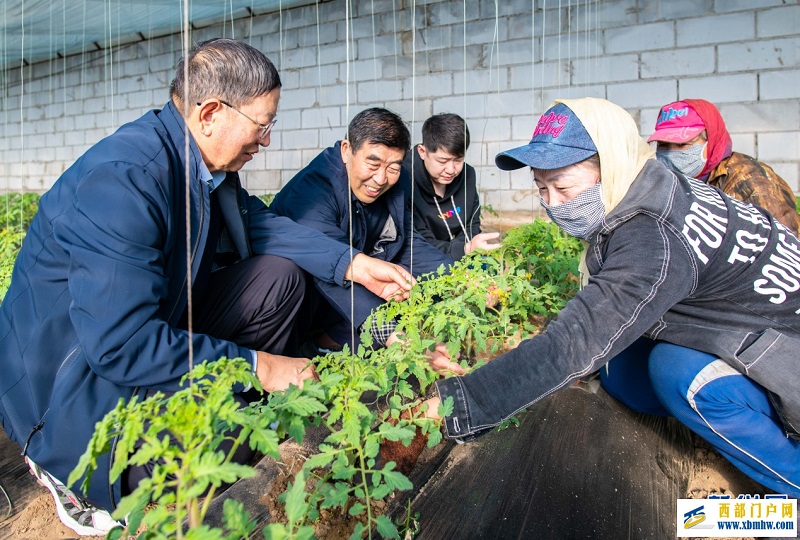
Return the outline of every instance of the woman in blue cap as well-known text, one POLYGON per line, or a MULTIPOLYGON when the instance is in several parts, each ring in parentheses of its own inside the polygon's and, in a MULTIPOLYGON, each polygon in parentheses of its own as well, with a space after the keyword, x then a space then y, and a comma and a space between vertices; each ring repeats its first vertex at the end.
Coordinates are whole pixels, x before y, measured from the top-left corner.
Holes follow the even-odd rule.
POLYGON ((437 382, 439 396, 428 400, 427 415, 435 418, 440 399, 454 397, 454 413, 444 419, 446 437, 467 441, 492 429, 522 409, 600 368, 606 390, 636 410, 675 417, 705 439, 745 473, 774 491, 800 497, 800 317, 800 241, 764 210, 726 196, 702 182, 669 171, 639 135, 635 122, 627 112, 604 99, 558 100, 540 119, 529 144, 497 154, 496 165, 505 171, 530 166, 544 208, 555 224, 586 243, 581 262, 583 287, 545 331, 467 375, 437 382))

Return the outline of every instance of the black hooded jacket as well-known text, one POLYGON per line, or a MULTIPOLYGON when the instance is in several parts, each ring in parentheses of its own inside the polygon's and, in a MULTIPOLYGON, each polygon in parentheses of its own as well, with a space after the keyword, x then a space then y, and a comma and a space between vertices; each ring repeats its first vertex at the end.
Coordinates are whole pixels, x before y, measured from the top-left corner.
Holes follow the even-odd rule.
POLYGON ((474 168, 465 163, 461 173, 446 189, 444 197, 440 198, 436 195, 430 178, 415 146, 406 156, 403 166, 412 174, 411 164, 413 159, 413 175, 415 191, 413 195, 414 217, 414 228, 433 246, 456 260, 463 257, 465 245, 473 236, 480 233, 480 204, 476 186, 476 176, 474 168))

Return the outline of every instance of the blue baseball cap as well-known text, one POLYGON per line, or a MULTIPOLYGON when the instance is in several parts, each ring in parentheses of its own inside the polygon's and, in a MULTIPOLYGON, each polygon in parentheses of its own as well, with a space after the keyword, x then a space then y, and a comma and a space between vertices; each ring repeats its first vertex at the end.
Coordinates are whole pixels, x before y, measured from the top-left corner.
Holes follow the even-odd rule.
POLYGON ((526 166, 546 170, 562 168, 585 160, 598 152, 590 136, 577 116, 564 104, 558 103, 546 111, 539 120, 530 142, 526 145, 501 152, 495 156, 496 166, 502 170, 515 170, 526 166))

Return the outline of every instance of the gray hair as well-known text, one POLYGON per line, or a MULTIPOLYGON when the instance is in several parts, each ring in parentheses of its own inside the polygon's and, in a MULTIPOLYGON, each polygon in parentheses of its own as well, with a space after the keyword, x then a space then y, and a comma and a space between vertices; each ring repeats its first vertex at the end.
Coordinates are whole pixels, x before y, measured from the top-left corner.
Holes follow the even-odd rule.
POLYGON ((273 63, 261 52, 246 43, 224 38, 216 38, 196 44, 186 57, 181 58, 176 69, 175 77, 170 85, 170 98, 182 109, 184 105, 192 105, 210 98, 225 100, 235 107, 241 106, 281 86, 279 74, 273 63), (188 60, 188 93, 185 97, 184 64, 188 60))

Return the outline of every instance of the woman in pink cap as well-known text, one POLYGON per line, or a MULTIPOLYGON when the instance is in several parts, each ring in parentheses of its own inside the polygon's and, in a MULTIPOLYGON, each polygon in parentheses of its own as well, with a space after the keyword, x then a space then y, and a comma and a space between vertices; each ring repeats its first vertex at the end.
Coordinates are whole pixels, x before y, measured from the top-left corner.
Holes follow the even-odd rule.
POLYGON ((653 134, 649 137, 648 142, 657 141, 657 158, 674 171, 700 180, 723 191, 726 195, 764 208, 797 235, 800 230, 800 218, 796 210, 794 194, 785 181, 769 166, 747 155, 732 151, 732 141, 718 109, 710 102, 698 99, 686 99, 665 105, 660 111, 653 134))

